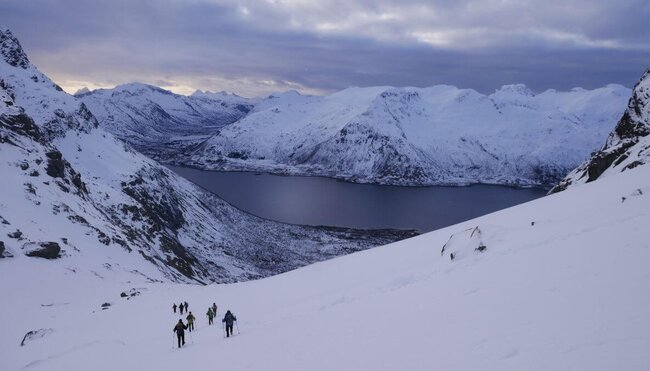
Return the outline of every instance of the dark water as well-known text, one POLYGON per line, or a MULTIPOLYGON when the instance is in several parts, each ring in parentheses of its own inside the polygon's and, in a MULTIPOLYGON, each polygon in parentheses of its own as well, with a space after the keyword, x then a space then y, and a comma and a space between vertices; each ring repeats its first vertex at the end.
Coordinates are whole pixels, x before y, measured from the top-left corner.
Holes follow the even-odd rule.
POLYGON ((538 189, 518 189, 504 186, 480 185, 465 187, 404 187, 356 184, 321 177, 281 176, 248 172, 216 172, 169 166, 175 172, 202 187, 214 193, 240 209, 268 219, 295 224, 322 225, 362 228, 411 228, 427 232, 544 196, 546 191, 538 189))

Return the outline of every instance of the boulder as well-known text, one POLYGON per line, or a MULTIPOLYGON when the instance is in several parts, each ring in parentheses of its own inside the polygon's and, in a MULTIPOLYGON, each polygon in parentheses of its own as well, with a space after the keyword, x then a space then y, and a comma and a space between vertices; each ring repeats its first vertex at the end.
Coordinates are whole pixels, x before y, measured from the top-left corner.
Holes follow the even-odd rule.
POLYGON ((33 243, 29 243, 24 245, 23 249, 26 249, 25 255, 32 257, 38 257, 48 259, 53 259, 60 258, 60 253, 61 249, 58 243, 54 242, 42 242, 37 244, 33 243))
POLYGON ((141 294, 141 292, 139 289, 133 288, 129 290, 121 293, 120 296, 120 297, 125 298, 128 300, 132 298, 141 294))
POLYGON ((21 239, 23 234, 18 228, 16 231, 12 232, 7 234, 8 237, 16 239, 21 239))

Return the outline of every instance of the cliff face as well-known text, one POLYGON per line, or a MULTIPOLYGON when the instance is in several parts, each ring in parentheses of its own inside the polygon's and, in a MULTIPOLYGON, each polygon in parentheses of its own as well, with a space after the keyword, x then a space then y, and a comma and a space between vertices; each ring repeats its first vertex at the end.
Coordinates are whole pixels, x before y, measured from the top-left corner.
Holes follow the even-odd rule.
POLYGON ((562 191, 573 185, 590 182, 613 173, 625 171, 646 163, 650 155, 650 106, 650 69, 644 74, 634 88, 626 109, 613 131, 609 135, 604 146, 590 157, 591 158, 574 170, 556 186, 552 189, 550 193, 562 191))

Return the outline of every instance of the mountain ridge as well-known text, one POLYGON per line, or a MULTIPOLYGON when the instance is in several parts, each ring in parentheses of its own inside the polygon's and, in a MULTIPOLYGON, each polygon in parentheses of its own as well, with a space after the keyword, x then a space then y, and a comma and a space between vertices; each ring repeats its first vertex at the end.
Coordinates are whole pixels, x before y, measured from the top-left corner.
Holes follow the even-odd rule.
POLYGON ((191 145, 215 132, 221 127, 236 121, 247 114, 252 109, 254 101, 233 95, 206 94, 180 95, 153 85, 135 82, 119 85, 111 89, 97 89, 74 95, 76 99, 88 106, 103 127, 120 139, 128 143, 141 152, 155 159, 161 153, 173 152, 177 147, 191 145))
POLYGON ((250 280, 294 269, 303 265, 414 235, 414 231, 377 230, 373 231, 323 227, 306 227, 272 222, 247 214, 206 192, 135 150, 103 129, 87 105, 66 93, 30 63, 11 65, 15 55, 25 54, 9 31, 0 31, 0 39, 4 40, 0 65, 0 169, 2 173, 0 201, 0 239, 3 249, 2 256, 14 261, 21 259, 40 259, 26 256, 38 254, 61 261, 50 264, 64 264, 72 270, 91 271, 102 277, 120 276, 123 272, 144 277, 151 282, 168 281, 200 283, 250 280), (49 249, 46 253, 34 252, 40 248, 49 249))
POLYGON ((207 140, 161 160, 170 164, 200 168, 206 170, 240 170, 302 175, 323 175, 356 182, 398 185, 458 185, 485 183, 521 186, 552 186, 585 159, 597 147, 600 137, 606 134, 622 111, 629 91, 618 84, 590 91, 582 89, 567 92, 547 91, 534 95, 521 85, 505 86, 489 96, 471 90, 442 85, 428 88, 395 88, 389 87, 349 88, 325 97, 282 95, 260 101, 250 113, 235 123, 225 126, 207 140))
MULTIPOLYGON (((167 164, 219 171, 259 171, 279 174, 327 176, 354 182, 412 186, 431 185, 464 185, 481 183, 528 187, 552 187, 598 148, 599 138, 607 133, 622 111, 630 90, 615 83, 591 91, 576 87, 568 91, 547 90, 536 94, 523 84, 504 85, 490 94, 482 94, 472 89, 461 89, 448 85, 438 85, 426 88, 378 86, 361 88, 352 87, 324 96, 303 95, 296 91, 276 93, 261 99, 250 99, 223 92, 215 93, 196 92, 190 96, 179 96, 167 91, 166 96, 182 97, 177 104, 162 108, 159 99, 141 89, 132 88, 143 84, 125 84, 112 89, 98 90, 78 96, 97 116, 100 124, 150 157, 167 164), (204 99, 213 107, 238 107, 234 115, 218 109, 211 118, 202 121, 178 108, 183 99, 204 99), (133 101, 124 103, 118 96, 129 86, 133 101), (127 117, 115 120, 116 112, 123 112, 127 117), (227 119, 218 121, 218 115, 226 115, 227 119), (123 126, 129 120, 138 124, 123 126)), ((149 85, 149 90, 160 89, 149 85)))

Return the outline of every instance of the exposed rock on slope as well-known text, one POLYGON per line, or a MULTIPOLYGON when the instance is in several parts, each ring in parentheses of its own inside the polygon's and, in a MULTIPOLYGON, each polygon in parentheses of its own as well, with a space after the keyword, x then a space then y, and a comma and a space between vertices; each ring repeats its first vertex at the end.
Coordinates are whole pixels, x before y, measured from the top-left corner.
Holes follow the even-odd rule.
POLYGON ((5 243, 5 255, 28 260, 20 251, 31 253, 47 244, 46 256, 57 256, 72 273, 85 270, 102 277, 127 273, 146 276, 150 281, 167 280, 197 282, 229 282, 271 275, 334 256, 383 244, 412 235, 410 231, 361 231, 332 228, 305 227, 271 222, 243 213, 214 196, 207 194, 157 163, 136 152, 98 126, 98 122, 85 105, 63 91, 28 62, 18 42, 7 29, 0 29, 1 50, 0 69, 0 186, 0 235, 11 236, 5 243))
POLYGON ((605 144, 600 150, 596 152, 584 163, 574 170, 556 186, 552 189, 551 193, 559 192, 574 184, 587 183, 609 174, 624 171, 646 163, 650 157, 650 105, 650 71, 649 69, 635 86, 625 111, 614 129, 609 135, 605 144))
POLYGON ((23 250, 25 250, 25 255, 32 257, 37 257, 47 259, 56 259, 60 257, 61 248, 58 243, 54 242, 42 242, 37 244, 35 243, 28 243, 23 246, 23 250))
POLYGON ((30 63, 18 40, 11 33, 8 28, 0 26, 0 51, 6 63, 14 67, 27 68, 30 63))

